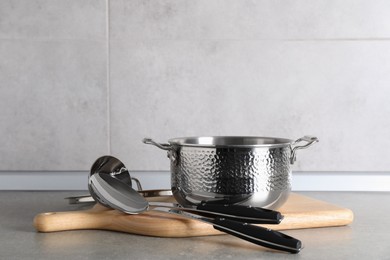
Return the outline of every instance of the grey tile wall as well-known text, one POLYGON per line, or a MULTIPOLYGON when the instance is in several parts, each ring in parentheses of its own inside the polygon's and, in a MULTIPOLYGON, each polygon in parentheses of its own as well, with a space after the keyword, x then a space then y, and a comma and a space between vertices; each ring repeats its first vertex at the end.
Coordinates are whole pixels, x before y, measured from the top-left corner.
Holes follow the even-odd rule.
POLYGON ((117 55, 113 55, 111 80, 112 96, 116 101, 112 106, 112 151, 124 158, 129 157, 129 163, 137 169, 146 167, 157 169, 169 166, 164 152, 152 147, 143 145, 140 140, 147 135, 163 142, 172 137, 194 135, 252 135, 285 137, 294 139, 307 134, 316 135, 321 139, 320 143, 306 151, 299 151, 296 169, 303 170, 386 170, 390 164, 379 153, 386 154, 385 148, 390 144, 389 138, 383 138, 390 129, 390 109, 388 103, 390 95, 388 67, 384 66, 390 58, 390 45, 386 42, 288 42, 218 41, 197 43, 191 42, 146 42, 126 45, 129 49, 117 43, 111 47, 123 50, 117 55), (137 54, 130 50, 137 49, 137 54))
POLYGON ((388 11, 390 11, 390 3, 385 1, 246 1, 239 0, 221 1, 182 1, 176 0, 154 1, 124 1, 116 0, 110 2, 110 67, 112 152, 124 159, 130 168, 155 170, 168 169, 169 163, 164 151, 141 143, 142 137, 149 136, 163 142, 172 137, 194 135, 246 135, 279 136, 293 139, 308 134, 320 137, 320 143, 306 151, 300 151, 295 169, 303 171, 362 171, 367 170, 388 171, 390 162, 377 154, 386 154, 386 148, 390 143, 390 139, 382 137, 390 130, 389 107, 390 82, 389 65, 390 52, 388 11))
POLYGON ((140 0, 82 1, 14 1, 0 1, 0 46, 1 126, 0 170, 87 170, 97 156, 108 153, 118 156, 133 170, 168 170, 169 164, 165 152, 141 143, 142 138, 148 136, 162 142, 172 137, 194 135, 253 135, 286 137, 293 139, 309 134, 318 136, 321 142, 305 151, 300 151, 294 170, 309 171, 389 171, 390 161, 386 155, 390 140, 386 135, 390 129, 390 72, 390 17, 390 1, 272 1, 226 0, 222 1, 140 0))
POLYGON ((1 138, 0 153, 0 170, 26 170, 84 170, 100 153, 108 153, 107 92, 107 59, 106 2, 102 0, 38 1, 5 0, 0 2, 0 86, 1 90, 0 103, 0 134, 1 138))

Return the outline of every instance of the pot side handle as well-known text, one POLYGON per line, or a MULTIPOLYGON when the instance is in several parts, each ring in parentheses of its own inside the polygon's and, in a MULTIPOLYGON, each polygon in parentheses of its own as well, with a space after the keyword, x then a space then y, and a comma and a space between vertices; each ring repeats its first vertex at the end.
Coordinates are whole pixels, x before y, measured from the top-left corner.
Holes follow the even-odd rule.
POLYGON ((149 138, 145 138, 141 141, 146 144, 150 144, 155 146, 161 149, 169 151, 170 150, 172 150, 172 146, 169 144, 164 144, 155 142, 153 139, 149 138))
POLYGON ((290 163, 293 164, 296 160, 296 151, 299 149, 303 149, 307 148, 313 144, 317 142, 319 142, 319 140, 317 137, 311 136, 305 136, 296 140, 291 146, 292 151, 290 159, 290 163), (307 143, 303 145, 299 145, 297 144, 302 142, 306 142, 307 143))

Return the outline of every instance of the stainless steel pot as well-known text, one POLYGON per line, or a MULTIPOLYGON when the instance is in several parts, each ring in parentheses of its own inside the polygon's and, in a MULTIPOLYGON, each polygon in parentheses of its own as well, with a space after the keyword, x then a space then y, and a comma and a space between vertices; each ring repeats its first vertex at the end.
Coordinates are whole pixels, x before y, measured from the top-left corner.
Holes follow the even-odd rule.
POLYGON ((191 137, 170 139, 167 144, 158 143, 149 138, 144 138, 143 143, 154 145, 168 152, 171 164, 171 186, 174 197, 181 204, 185 206, 196 205, 203 201, 227 204, 237 204, 274 209, 282 205, 287 199, 291 189, 291 165, 296 161, 296 150, 308 147, 319 140, 315 137, 307 136, 295 140, 281 138, 263 137, 218 136, 220 137, 191 137))

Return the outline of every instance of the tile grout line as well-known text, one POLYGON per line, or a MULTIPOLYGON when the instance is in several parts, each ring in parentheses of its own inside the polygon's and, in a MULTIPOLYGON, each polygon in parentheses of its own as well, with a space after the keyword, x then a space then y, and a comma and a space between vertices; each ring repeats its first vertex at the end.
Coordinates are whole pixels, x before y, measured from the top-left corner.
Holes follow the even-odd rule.
POLYGON ((111 154, 111 92, 110 71, 110 15, 109 4, 109 0, 106 0, 106 49, 107 47, 106 54, 106 59, 107 59, 106 63, 107 91, 107 142, 108 154, 111 154))

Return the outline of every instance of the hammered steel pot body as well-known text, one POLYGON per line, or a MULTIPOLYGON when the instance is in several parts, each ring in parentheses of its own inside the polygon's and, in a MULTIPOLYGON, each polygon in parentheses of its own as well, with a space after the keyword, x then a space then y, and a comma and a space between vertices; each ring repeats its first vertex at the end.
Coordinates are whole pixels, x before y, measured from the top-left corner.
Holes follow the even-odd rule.
POLYGON ((189 206, 198 204, 202 201, 212 201, 225 204, 237 204, 275 209, 281 206, 287 199, 291 189, 291 165, 295 159, 295 150, 299 146, 293 147, 294 141, 287 139, 266 138, 248 139, 228 137, 209 137, 204 139, 200 138, 179 138, 169 140, 169 144, 158 144, 152 141, 148 142, 168 151, 168 156, 171 162, 171 186, 174 197, 181 205, 189 206))
POLYGON ((291 179, 290 158, 291 150, 289 147, 277 148, 255 148, 251 149, 245 148, 209 148, 175 147, 177 158, 171 161, 171 186, 173 194, 180 204, 196 204, 204 200, 215 200, 222 199, 249 205, 259 205, 271 207, 276 207, 282 204, 286 200, 291 187, 291 179))

